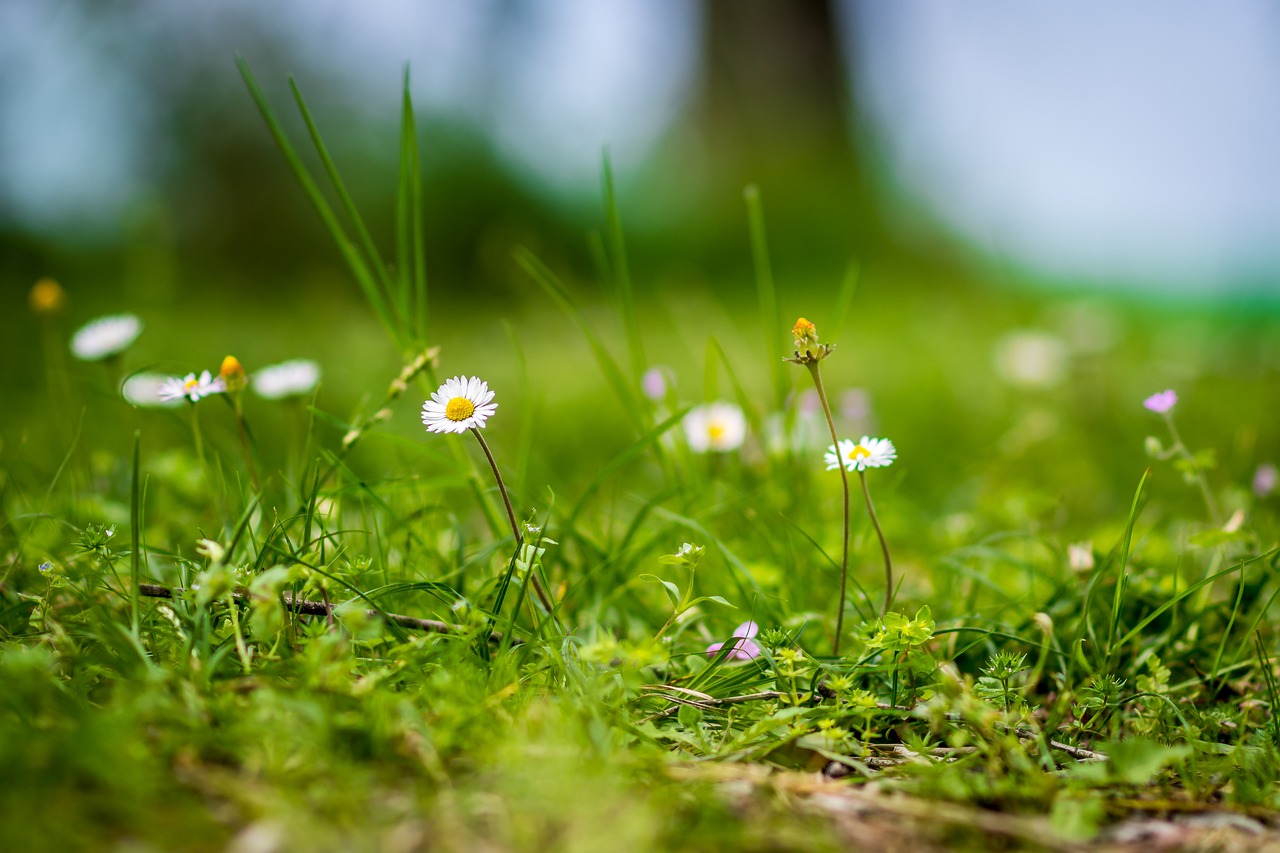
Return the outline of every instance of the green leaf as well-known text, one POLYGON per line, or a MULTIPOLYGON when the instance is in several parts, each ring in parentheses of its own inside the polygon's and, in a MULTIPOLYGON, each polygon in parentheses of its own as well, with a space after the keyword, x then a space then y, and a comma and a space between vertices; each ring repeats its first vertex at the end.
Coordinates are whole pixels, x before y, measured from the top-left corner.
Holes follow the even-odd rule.
POLYGON ((1165 768, 1190 756, 1192 752, 1191 747, 1185 745, 1169 746, 1143 738, 1132 738, 1103 746, 1103 751, 1110 756, 1111 772, 1117 780, 1127 784, 1142 785, 1152 780, 1165 768))
POLYGON ((678 586, 674 583, 667 581, 652 574, 645 573, 640 575, 641 580, 648 583, 661 583, 672 599, 673 604, 678 606, 681 599, 681 594, 678 586))

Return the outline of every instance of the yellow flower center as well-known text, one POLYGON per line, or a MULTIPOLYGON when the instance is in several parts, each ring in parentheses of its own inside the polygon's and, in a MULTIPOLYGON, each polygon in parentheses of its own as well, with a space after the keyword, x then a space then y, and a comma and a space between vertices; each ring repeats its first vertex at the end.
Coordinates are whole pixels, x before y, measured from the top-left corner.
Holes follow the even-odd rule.
POLYGON ((707 428, 707 433, 710 441, 714 443, 722 440, 726 433, 726 428, 722 423, 716 422, 711 422, 707 428))
POLYGON ((455 421, 462 421, 472 416, 475 410, 474 404, 469 400, 463 397, 454 397, 447 402, 445 409, 445 416, 450 420, 455 421))
POLYGON ((199 386, 199 381, 194 378, 185 381, 183 387, 185 391, 189 392, 199 386))
POLYGON ((868 457, 872 454, 865 446, 858 444, 848 453, 848 459, 855 462, 863 458, 868 457))

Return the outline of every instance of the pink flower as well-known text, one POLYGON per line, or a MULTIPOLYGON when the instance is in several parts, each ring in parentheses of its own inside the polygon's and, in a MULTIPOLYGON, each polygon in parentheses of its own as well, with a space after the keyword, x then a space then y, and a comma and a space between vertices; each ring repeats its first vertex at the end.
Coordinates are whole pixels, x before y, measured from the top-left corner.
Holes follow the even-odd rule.
POLYGON ((1276 466, 1269 463, 1259 466, 1255 474, 1252 484, 1254 493, 1259 497, 1266 497, 1274 490, 1277 484, 1278 474, 1276 466))
POLYGON ((1147 409, 1153 412, 1163 414, 1169 412, 1177 402, 1177 395, 1175 391, 1171 390, 1165 390, 1165 391, 1154 394, 1143 401, 1143 406, 1147 409))
MULTIPOLYGON (((733 633, 732 650, 728 655, 728 659, 749 660, 758 657, 761 653, 761 648, 751 639, 758 634, 758 626, 751 620, 738 626, 733 633)), ((714 658, 725 645, 725 643, 714 643, 707 647, 707 654, 714 658)))

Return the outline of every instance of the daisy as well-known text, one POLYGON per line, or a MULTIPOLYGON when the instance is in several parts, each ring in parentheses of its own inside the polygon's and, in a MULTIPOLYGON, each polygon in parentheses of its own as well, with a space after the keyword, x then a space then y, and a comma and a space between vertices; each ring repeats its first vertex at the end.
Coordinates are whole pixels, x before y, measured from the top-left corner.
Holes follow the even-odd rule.
POLYGON ((896 450, 889 439, 873 438, 864 436, 857 442, 847 439, 839 441, 839 457, 834 446, 829 446, 824 456, 827 470, 836 470, 842 460, 847 470, 861 472, 870 467, 888 467, 896 458, 896 450))
POLYGON ((746 420, 741 408, 731 403, 717 402, 691 409, 684 419, 683 424, 690 449, 697 453, 705 453, 709 451, 724 453, 738 449, 744 443, 746 432, 746 420))
POLYGON ((422 420, 428 431, 436 433, 461 433, 474 428, 483 428, 487 419, 495 413, 497 404, 489 402, 496 396, 480 378, 458 376, 445 381, 429 400, 424 403, 422 411, 422 420))
POLYGON ((209 371, 205 370, 198 377, 193 373, 189 373, 184 378, 170 377, 156 393, 161 401, 168 402, 185 398, 194 403, 206 396, 223 392, 227 389, 221 376, 214 378, 209 371))
MULTIPOLYGON (((732 649, 728 655, 728 659, 749 660, 758 657, 761 653, 760 647, 752 639, 758 634, 758 626, 752 620, 738 625, 733 634, 732 649)), ((726 644, 722 643, 713 643, 707 647, 707 654, 712 657, 716 656, 726 644)))
POLYGON ((142 329, 142 324, 138 317, 132 314, 121 314, 98 318, 82 327, 73 336, 71 342, 71 350, 76 357, 85 361, 98 361, 117 355, 127 349, 138 337, 142 329))
POLYGON ((180 398, 161 397, 161 390, 176 379, 163 374, 151 373, 138 373, 130 376, 125 380, 121 388, 121 393, 125 400, 134 406, 147 407, 167 407, 177 405, 180 398))
POLYGON ((1169 412, 1177 404, 1177 393, 1173 390, 1165 390, 1165 391, 1154 394, 1143 401, 1143 406, 1150 411, 1161 414, 1169 412))
POLYGON ((296 359, 258 369, 251 378, 253 390, 260 396, 267 399, 280 399, 308 394, 314 390, 320 379, 321 373, 319 365, 314 360, 296 359))

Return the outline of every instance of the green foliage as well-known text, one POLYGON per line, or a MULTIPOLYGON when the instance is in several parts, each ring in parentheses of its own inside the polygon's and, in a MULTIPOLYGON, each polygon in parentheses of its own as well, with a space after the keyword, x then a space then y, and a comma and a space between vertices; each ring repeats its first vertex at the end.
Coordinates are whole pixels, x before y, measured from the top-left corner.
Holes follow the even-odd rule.
MULTIPOLYGON (((838 601, 842 492, 820 462, 828 439, 780 358, 786 290, 774 277, 759 192, 748 192, 747 221, 765 348, 689 294, 691 357, 647 303, 627 258, 617 191, 606 163, 604 236, 597 239, 605 299, 527 248, 514 254, 529 301, 488 307, 538 348, 564 350, 570 337, 541 308, 545 298, 583 333, 572 355, 506 357, 482 317, 428 301, 418 146, 406 87, 403 102, 394 268, 387 263, 295 88, 301 120, 338 204, 332 206, 243 64, 255 100, 403 367, 352 358, 364 394, 346 410, 319 397, 294 408, 246 408, 261 439, 242 457, 235 421, 214 401, 178 414, 125 408, 106 385, 79 400, 95 426, 121 425, 128 447, 94 434, 46 458, 6 431, 0 451, 0 848, 210 847, 517 849, 811 849, 829 841, 781 797, 727 801, 725 791, 821 770, 886 789, 1017 816, 1043 815, 1061 840, 1092 839, 1137 789, 1239 808, 1276 808, 1280 742, 1274 663, 1278 525, 1273 499, 1242 488, 1254 448, 1275 447, 1268 420, 1215 403, 1248 396, 1202 386, 1196 429, 1223 449, 1190 451, 1176 433, 1146 442, 1153 468, 1142 474, 1143 412, 1126 396, 1120 416, 1097 399, 1108 387, 1081 367, 1075 387, 1034 397, 991 387, 988 356, 944 311, 885 319, 862 305, 880 299, 853 266, 831 303, 838 349, 824 363, 831 388, 872 390, 877 420, 903 439, 895 466, 868 472, 900 573, 899 612, 880 612, 879 544, 866 516, 854 513, 849 600, 838 601), (413 409, 434 387, 436 339, 449 375, 520 360, 486 434, 509 481, 500 492, 469 435, 423 435, 413 409), (732 453, 699 453, 681 428, 692 405, 719 397, 722 382, 743 407, 750 438, 732 453), (932 379, 870 352, 923 352, 933 338, 952 346, 932 379), (662 395, 645 394, 646 359, 667 350, 667 377, 703 377, 700 391, 669 381, 662 395), (840 606, 859 624, 830 656, 840 606)), ((1136 343, 1102 374, 1147 376, 1143 323, 1130 324, 1136 343)), ((977 306, 964 319, 978 337, 1013 320, 977 306)), ((840 413, 841 428, 857 433, 858 415, 840 413)), ((805 312, 828 307, 807 290, 805 312)))

